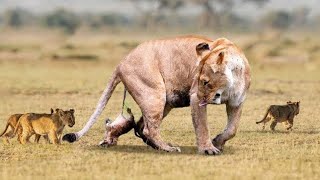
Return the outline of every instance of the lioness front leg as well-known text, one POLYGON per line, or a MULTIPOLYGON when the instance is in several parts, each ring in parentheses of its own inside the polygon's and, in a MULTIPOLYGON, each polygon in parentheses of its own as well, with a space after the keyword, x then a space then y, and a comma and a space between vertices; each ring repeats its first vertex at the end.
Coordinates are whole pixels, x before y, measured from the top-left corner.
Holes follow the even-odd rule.
POLYGON ((224 146, 225 142, 234 137, 238 128, 242 111, 242 104, 241 104, 238 106, 234 106, 227 104, 226 105, 226 109, 228 118, 227 125, 224 131, 220 134, 215 137, 212 141, 213 145, 222 151, 224 146))
POLYGON ((199 104, 199 100, 196 94, 192 94, 190 100, 191 105, 191 109, 193 124, 195 130, 196 136, 196 140, 199 153, 201 153, 211 155, 219 154, 220 150, 215 147, 214 146, 211 142, 208 128, 207 121, 206 107, 204 106, 200 107, 199 104))

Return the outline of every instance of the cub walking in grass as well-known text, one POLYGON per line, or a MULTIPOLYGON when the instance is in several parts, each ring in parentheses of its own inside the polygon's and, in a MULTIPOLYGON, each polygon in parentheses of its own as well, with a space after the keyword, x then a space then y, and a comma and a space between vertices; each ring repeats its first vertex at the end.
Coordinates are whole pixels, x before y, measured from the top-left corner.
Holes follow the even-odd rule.
POLYGON ((64 111, 60 109, 56 109, 56 112, 55 112, 51 114, 44 114, 28 113, 21 116, 18 122, 15 131, 15 135, 19 129, 21 127, 22 131, 18 138, 19 139, 21 144, 25 144, 29 142, 29 138, 34 134, 39 135, 46 135, 48 136, 50 141, 54 144, 59 144, 61 139, 62 132, 66 124, 70 127, 72 127, 75 123, 74 112, 73 108, 68 111, 64 111))
MULTIPOLYGON (((9 138, 13 138, 15 135, 14 131, 15 131, 17 123, 19 119, 23 114, 12 114, 8 119, 6 126, 4 130, 1 134, 0 137, 1 137, 5 138, 2 140, 6 143, 9 143, 9 138), (8 132, 9 127, 10 129, 8 132)), ((36 135, 35 142, 38 142, 41 136, 40 135, 36 135)), ((19 128, 17 133, 20 134, 21 134, 22 130, 23 129, 19 128)), ((51 107, 51 114, 53 113, 53 109, 51 107)), ((17 140, 20 142, 19 135, 17 140)), ((47 136, 45 136, 45 139, 48 140, 47 136)))
POLYGON ((276 124, 281 122, 285 124, 287 130, 292 130, 293 122, 294 117, 299 114, 300 101, 298 102, 293 102, 289 101, 288 103, 287 101, 287 105, 271 105, 268 109, 264 117, 261 121, 257 122, 256 123, 256 124, 263 123, 263 130, 265 129, 265 125, 268 121, 272 120, 270 127, 273 132, 275 129, 276 124))

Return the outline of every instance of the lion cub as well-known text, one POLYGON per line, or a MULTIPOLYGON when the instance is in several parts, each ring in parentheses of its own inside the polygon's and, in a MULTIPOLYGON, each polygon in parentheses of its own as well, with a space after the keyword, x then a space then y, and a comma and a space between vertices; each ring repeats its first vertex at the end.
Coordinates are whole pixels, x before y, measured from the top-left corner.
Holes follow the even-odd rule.
POLYGON ((106 131, 104 140, 99 143, 100 146, 104 146, 108 147, 109 146, 116 145, 118 140, 119 136, 128 132, 135 127, 135 123, 133 114, 132 113, 130 108, 127 108, 127 113, 129 114, 129 118, 124 117, 123 114, 121 114, 117 117, 115 121, 113 121, 113 122, 109 119, 106 120, 106 131))
POLYGON ((22 115, 19 120, 16 127, 15 132, 16 134, 19 127, 22 128, 22 132, 19 138, 21 144, 25 144, 29 142, 29 138, 34 134, 39 135, 48 135, 48 137, 53 144, 59 144, 60 142, 60 138, 65 125, 72 127, 75 123, 74 111, 75 110, 71 109, 68 111, 64 111, 60 109, 56 109, 56 112, 55 112, 51 114, 42 114, 30 113, 22 115))
POLYGON ((271 105, 268 109, 264 117, 261 121, 257 122, 256 123, 256 124, 263 123, 263 131, 265 127, 265 125, 268 121, 272 120, 270 127, 273 132, 275 129, 276 124, 281 122, 286 125, 286 129, 289 130, 291 129, 292 131, 293 121, 294 117, 299 114, 300 106, 300 101, 296 102, 292 102, 291 101, 287 102, 287 105, 271 105))
MULTIPOLYGON (((6 126, 4 130, 1 134, 0 137, 4 136, 4 139, 3 139, 5 143, 9 143, 9 138, 13 138, 15 135, 14 131, 15 131, 16 126, 19 119, 23 114, 15 114, 11 115, 8 119, 6 126), (10 129, 7 133, 7 131, 10 126, 10 129)), ((20 134, 21 134, 22 130, 20 127, 17 133, 20 134)), ((36 136, 36 137, 35 142, 36 140, 36 139, 40 139, 40 136, 36 136)), ((51 114, 53 113, 53 109, 51 107, 51 114)), ((18 140, 20 143, 19 137, 18 135, 18 140)), ((46 136, 45 138, 47 139, 46 136)))

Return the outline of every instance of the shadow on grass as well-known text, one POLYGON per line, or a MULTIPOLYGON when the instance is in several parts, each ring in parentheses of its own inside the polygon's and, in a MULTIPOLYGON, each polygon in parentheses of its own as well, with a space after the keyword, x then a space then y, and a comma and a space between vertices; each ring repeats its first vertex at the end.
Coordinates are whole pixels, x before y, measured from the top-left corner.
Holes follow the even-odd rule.
MULTIPOLYGON (((167 155, 171 154, 176 155, 195 155, 199 154, 196 146, 178 146, 181 148, 181 152, 180 153, 176 152, 169 153, 164 151, 156 150, 146 145, 119 145, 115 146, 108 147, 92 146, 87 149, 93 150, 102 151, 122 152, 125 153, 135 153, 152 154, 167 155)), ((226 146, 222 154, 223 155, 228 155, 233 154, 237 151, 234 147, 226 146)))
POLYGON ((295 134, 316 134, 320 133, 320 131, 314 130, 307 131, 305 130, 294 130, 290 131, 282 130, 277 130, 273 131, 269 130, 243 130, 239 132, 242 133, 248 133, 246 134, 254 133, 258 133, 263 134, 267 133, 274 134, 292 134, 290 133, 295 134))

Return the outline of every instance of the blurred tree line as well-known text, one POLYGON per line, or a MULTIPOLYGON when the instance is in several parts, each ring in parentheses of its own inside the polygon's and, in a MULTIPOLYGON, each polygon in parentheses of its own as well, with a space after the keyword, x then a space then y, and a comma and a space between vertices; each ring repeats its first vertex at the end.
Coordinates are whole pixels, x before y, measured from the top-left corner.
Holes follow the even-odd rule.
POLYGON ((66 9, 57 9, 46 14, 34 14, 28 11, 19 8, 7 10, 0 15, 0 26, 4 27, 19 28, 27 26, 36 26, 48 28, 55 28, 63 30, 66 33, 71 34, 81 27, 88 27, 92 29, 113 28, 117 27, 122 28, 126 27, 146 29, 171 28, 209 29, 215 31, 220 31, 225 29, 239 31, 257 30, 267 28, 271 28, 283 30, 292 29, 313 29, 320 26, 320 15, 309 18, 310 9, 306 7, 300 7, 290 11, 277 10, 268 12, 260 17, 252 19, 247 18, 235 13, 234 10, 240 3, 252 4, 258 8, 263 8, 270 0, 121 0, 130 2, 136 11, 133 15, 122 14, 118 13, 102 13, 98 14, 90 13, 75 13, 66 9), (196 15, 185 12, 186 7, 194 7, 199 10, 196 15))

